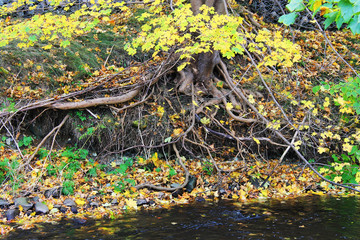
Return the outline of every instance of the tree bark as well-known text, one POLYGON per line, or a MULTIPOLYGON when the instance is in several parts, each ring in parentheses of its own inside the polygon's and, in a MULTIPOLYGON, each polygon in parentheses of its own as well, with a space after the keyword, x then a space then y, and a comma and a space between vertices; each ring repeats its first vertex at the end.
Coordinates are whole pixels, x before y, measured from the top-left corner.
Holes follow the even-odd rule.
MULTIPOLYGON (((203 95, 204 94, 211 94, 211 88, 209 87, 212 82, 213 74, 214 67, 220 62, 220 56, 218 51, 211 51, 213 52, 201 53, 195 56, 194 55, 194 59, 187 70, 184 71, 188 76, 184 79, 183 75, 181 78, 183 83, 179 90, 183 92, 189 92, 189 75, 194 84, 197 92, 201 91, 203 95)), ((210 7, 214 7, 216 14, 226 14, 226 0, 191 0, 192 11, 196 16, 200 11, 200 7, 204 4, 210 7)), ((181 74, 184 75, 184 73, 181 74)))

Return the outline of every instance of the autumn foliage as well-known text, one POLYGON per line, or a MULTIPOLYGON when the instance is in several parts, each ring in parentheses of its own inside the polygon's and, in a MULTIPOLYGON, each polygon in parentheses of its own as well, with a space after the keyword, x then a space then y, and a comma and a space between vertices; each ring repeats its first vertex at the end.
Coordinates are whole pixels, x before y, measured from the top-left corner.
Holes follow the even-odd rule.
MULTIPOLYGON (((255 14, 250 14, 234 1, 227 1, 228 14, 220 14, 209 1, 194 11, 194 7, 199 1, 167 1, 154 0, 141 3, 98 1, 76 7, 54 1, 52 6, 60 8, 62 13, 58 14, 53 10, 27 19, 13 18, 10 14, 19 10, 20 5, 1 6, 0 31, 0 58, 12 59, 0 66, 2 86, 1 104, 0 179, 2 183, 2 197, 11 201, 16 193, 27 191, 42 198, 51 210, 68 196, 74 196, 82 217, 89 214, 99 218, 105 216, 112 218, 122 209, 139 209, 138 199, 145 199, 149 205, 168 207, 170 202, 186 203, 198 198, 211 199, 227 198, 242 201, 255 198, 281 197, 293 197, 308 193, 317 194, 360 191, 359 148, 360 79, 358 75, 360 50, 356 24, 358 3, 348 0, 342 0, 331 5, 329 1, 311 1, 291 0, 288 6, 290 13, 280 20, 287 25, 292 24, 292 18, 307 7, 314 12, 320 11, 332 21, 347 23, 350 30, 327 32, 321 28, 317 31, 304 31, 266 23, 255 14), (30 52, 42 53, 36 59, 16 57, 15 51, 22 48, 24 56, 30 52), (59 189, 61 197, 45 199, 42 194, 50 189, 59 189), (93 211, 88 208, 90 196, 100 202, 100 207, 93 211), (158 191, 164 192, 161 198, 157 197, 158 191)), ((29 227, 41 218, 21 212, 20 216, 29 220, 29 227)), ((63 214, 53 210, 52 217, 60 218, 63 214)), ((18 1, 23 7, 30 2, 18 1)))

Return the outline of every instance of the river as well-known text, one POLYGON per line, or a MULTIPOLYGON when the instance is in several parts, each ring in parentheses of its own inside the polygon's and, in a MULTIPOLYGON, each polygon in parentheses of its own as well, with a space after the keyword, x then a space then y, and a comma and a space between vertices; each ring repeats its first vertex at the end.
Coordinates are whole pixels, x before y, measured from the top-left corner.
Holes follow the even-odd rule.
POLYGON ((282 239, 360 239, 360 198, 355 196, 349 197, 342 197, 320 196, 315 195, 286 200, 271 199, 260 201, 244 203, 224 200, 216 203, 196 203, 187 205, 175 206, 171 209, 147 210, 142 210, 134 214, 124 214, 121 218, 114 220, 89 220, 85 222, 74 219, 63 220, 57 224, 42 224, 32 230, 16 230, 6 239, 26 239, 30 240, 51 239, 182 239, 190 240, 195 239, 282 239))

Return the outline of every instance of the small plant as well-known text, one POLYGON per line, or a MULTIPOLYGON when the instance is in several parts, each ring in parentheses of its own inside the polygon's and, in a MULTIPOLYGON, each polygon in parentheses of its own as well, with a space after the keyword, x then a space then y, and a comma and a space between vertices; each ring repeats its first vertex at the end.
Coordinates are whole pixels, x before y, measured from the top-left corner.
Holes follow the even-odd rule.
POLYGON ((82 121, 85 121, 87 119, 86 116, 83 115, 83 111, 76 111, 75 115, 82 121))
POLYGON ((9 172, 9 168, 8 166, 9 160, 6 158, 0 161, 0 182, 3 182, 6 178, 8 170, 9 172))
POLYGON ((176 170, 172 167, 170 165, 166 165, 170 168, 168 176, 169 179, 177 174, 176 170))
POLYGON ((211 162, 207 161, 205 161, 204 163, 203 161, 203 166, 202 168, 205 173, 210 176, 213 174, 213 167, 211 162))
MULTIPOLYGON (((59 171, 63 173, 64 179, 67 179, 63 182, 63 186, 62 193, 65 195, 69 195, 73 194, 73 190, 75 185, 73 179, 73 178, 75 174, 81 167, 81 160, 85 160, 88 154, 88 150, 82 149, 75 150, 74 148, 68 148, 59 155, 67 160, 63 161, 58 169, 59 171)), ((57 167, 49 167, 49 170, 47 167, 48 173, 55 174, 54 170, 55 171, 57 171, 57 167)))
POLYGON ((125 178, 120 181, 119 181, 115 183, 117 184, 113 185, 115 193, 116 192, 122 192, 129 186, 127 185, 134 186, 135 186, 136 183, 135 180, 129 178, 125 178))
POLYGON ((7 98, 7 100, 8 104, 5 104, 4 102, 1 104, 0 111, 4 111, 4 110, 8 112, 15 112, 18 110, 15 107, 15 103, 13 99, 11 98, 7 98))
POLYGON ((32 144, 33 138, 30 136, 24 136, 23 139, 21 139, 18 143, 19 147, 25 146, 26 147, 27 147, 32 144))
POLYGON ((62 194, 63 193, 65 195, 72 195, 74 192, 74 188, 75 184, 74 181, 70 180, 67 180, 63 182, 62 194))
POLYGON ((135 180, 128 178, 125 177, 125 175, 129 168, 133 166, 133 159, 129 157, 124 157, 123 160, 125 161, 113 170, 108 173, 110 174, 121 175, 121 180, 112 185, 114 187, 114 191, 117 192, 123 192, 129 185, 131 186, 135 186, 136 183, 135 180))

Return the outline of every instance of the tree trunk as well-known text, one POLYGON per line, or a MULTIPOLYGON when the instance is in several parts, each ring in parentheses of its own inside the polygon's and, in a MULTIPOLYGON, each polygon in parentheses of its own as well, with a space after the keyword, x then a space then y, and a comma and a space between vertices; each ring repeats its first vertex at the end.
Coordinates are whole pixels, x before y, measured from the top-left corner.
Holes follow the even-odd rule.
MULTIPOLYGON (((220 61, 220 56, 218 51, 211 51, 213 52, 201 53, 195 56, 190 66, 185 70, 185 74, 181 74, 182 86, 178 89, 183 92, 189 93, 190 89, 190 83, 194 83, 197 92, 201 91, 203 95, 204 94, 211 94, 210 85, 212 83, 213 73, 214 68, 220 61), (184 75, 186 75, 185 80, 184 75)), ((205 4, 209 7, 214 7, 216 13, 220 14, 224 14, 226 12, 225 7, 226 0, 191 0, 192 10, 196 16, 200 11, 200 7, 205 4)))

